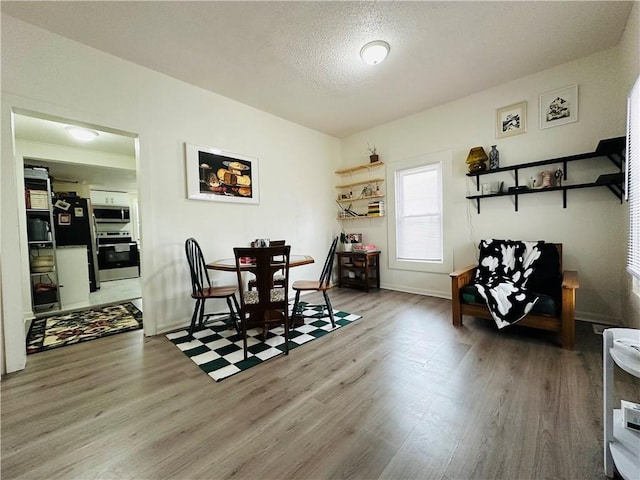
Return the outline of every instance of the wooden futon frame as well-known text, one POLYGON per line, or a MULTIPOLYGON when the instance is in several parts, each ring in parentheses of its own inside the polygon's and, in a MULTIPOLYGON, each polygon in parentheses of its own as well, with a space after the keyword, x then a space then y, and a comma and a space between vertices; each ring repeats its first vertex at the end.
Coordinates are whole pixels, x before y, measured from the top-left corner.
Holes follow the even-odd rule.
MULTIPOLYGON (((579 286, 578 275, 576 271, 562 271, 562 244, 554 244, 558 250, 560 262, 559 270, 562 274, 561 293, 561 307, 556 315, 538 314, 531 312, 515 324, 543 330, 559 332, 562 348, 573 349, 575 340, 575 291, 579 286)), ((462 316, 465 315, 487 319, 493 319, 486 305, 474 302, 468 303, 463 301, 461 289, 475 280, 477 265, 472 265, 450 273, 452 289, 452 324, 457 327, 462 326, 462 316)))

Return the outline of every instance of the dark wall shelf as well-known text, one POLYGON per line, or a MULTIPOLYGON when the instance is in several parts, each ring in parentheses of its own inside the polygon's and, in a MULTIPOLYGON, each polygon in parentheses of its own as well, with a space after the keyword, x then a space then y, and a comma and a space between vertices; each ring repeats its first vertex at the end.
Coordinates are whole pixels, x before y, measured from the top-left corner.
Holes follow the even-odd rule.
POLYGON ((480 200, 485 198, 502 197, 514 197, 515 211, 518 211, 518 197, 522 195, 558 191, 562 191, 564 209, 567 205, 567 191, 570 190, 599 187, 607 187, 622 203, 624 195, 624 178, 623 174, 624 162, 625 137, 617 137, 615 138, 601 140, 594 152, 580 154, 538 161, 465 174, 470 177, 476 177, 476 188, 480 192, 480 176, 513 171, 515 179, 515 186, 518 190, 497 193, 469 195, 467 199, 476 200, 477 213, 480 214, 480 200), (563 167, 563 182, 568 181, 568 165, 573 162, 600 157, 606 157, 619 169, 618 173, 601 175, 595 182, 565 185, 554 187, 530 189, 519 184, 519 170, 545 165, 562 163, 563 167))

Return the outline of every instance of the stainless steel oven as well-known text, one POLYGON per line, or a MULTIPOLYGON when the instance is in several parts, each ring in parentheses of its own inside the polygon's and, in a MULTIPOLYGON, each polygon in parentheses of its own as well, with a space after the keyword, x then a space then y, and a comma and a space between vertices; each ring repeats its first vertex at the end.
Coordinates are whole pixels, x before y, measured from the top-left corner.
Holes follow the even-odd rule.
POLYGON ((137 243, 132 241, 129 232, 98 232, 98 262, 100 281, 105 281, 139 277, 140 273, 139 263, 139 255, 137 243))

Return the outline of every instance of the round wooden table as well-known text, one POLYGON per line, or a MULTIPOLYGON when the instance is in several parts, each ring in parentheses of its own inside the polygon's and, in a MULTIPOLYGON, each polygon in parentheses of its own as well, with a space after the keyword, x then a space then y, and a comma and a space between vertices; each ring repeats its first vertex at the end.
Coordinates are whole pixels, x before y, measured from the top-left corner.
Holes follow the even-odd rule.
MULTIPOLYGON (((214 270, 232 272, 236 271, 235 257, 216 260, 207 264, 206 268, 214 270)), ((313 257, 306 255, 290 255, 290 268, 314 263, 313 257)), ((249 263, 245 264, 241 264, 240 267, 241 271, 250 271, 254 266, 249 263)))
MULTIPOLYGON (((235 272, 236 270, 235 258, 227 258, 221 259, 206 264, 207 269, 230 272, 235 272)), ((290 255, 289 268, 315 263, 315 261, 312 256, 304 255, 290 255)), ((256 266, 250 263, 245 264, 240 264, 240 270, 249 272, 256 266)), ((266 339, 266 326, 263 335, 266 339)), ((282 268, 279 265, 276 270, 282 268)))

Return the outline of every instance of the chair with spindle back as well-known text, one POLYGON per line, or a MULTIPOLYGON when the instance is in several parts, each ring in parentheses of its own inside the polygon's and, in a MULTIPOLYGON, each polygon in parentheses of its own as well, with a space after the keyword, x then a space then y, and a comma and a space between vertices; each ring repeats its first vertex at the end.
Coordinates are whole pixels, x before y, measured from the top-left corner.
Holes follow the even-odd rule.
POLYGON ((237 289, 234 285, 212 286, 201 249, 197 241, 193 238, 188 238, 185 243, 185 250, 190 272, 192 289, 191 296, 196 301, 189 329, 189 335, 193 336, 196 325, 201 328, 203 327, 205 318, 216 316, 227 315, 228 319, 227 324, 235 328, 239 333, 239 327, 237 322, 239 307, 237 299, 235 295, 237 289), (230 312, 209 313, 204 314, 204 307, 206 299, 225 299, 230 312))
POLYGON ((331 279, 333 262, 338 241, 337 235, 331 245, 327 256, 319 280, 299 280, 294 282, 292 287, 296 294, 292 314, 292 319, 298 316, 297 312, 301 291, 310 292, 322 292, 325 303, 324 306, 328 312, 332 326, 335 327, 335 324, 332 307, 329 297, 328 292, 332 287, 331 279))

